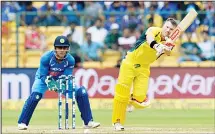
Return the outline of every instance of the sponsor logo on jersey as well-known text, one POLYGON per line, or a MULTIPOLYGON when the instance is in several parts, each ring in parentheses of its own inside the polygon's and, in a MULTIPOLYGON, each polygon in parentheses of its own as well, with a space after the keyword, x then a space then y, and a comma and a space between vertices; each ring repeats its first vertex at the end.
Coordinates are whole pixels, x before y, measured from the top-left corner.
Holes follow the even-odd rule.
POLYGON ((59 68, 50 68, 51 71, 63 71, 65 69, 59 68))

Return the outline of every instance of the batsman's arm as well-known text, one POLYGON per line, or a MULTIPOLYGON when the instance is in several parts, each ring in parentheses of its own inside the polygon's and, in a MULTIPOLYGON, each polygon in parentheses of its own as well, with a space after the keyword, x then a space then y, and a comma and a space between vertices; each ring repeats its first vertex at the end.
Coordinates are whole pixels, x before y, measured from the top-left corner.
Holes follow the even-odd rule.
POLYGON ((148 44, 149 44, 151 48, 155 49, 157 53, 155 54, 158 56, 160 56, 163 52, 164 54, 165 45, 161 44, 162 43, 157 43, 155 39, 155 35, 159 34, 157 33, 153 33, 154 29, 153 31, 153 27, 149 28, 146 32, 146 40, 148 44))
POLYGON ((148 28, 148 30, 146 32, 146 40, 148 44, 149 44, 152 49, 153 47, 154 46, 150 44, 154 41, 155 41, 155 34, 153 32, 153 28, 151 27, 152 28, 148 28))

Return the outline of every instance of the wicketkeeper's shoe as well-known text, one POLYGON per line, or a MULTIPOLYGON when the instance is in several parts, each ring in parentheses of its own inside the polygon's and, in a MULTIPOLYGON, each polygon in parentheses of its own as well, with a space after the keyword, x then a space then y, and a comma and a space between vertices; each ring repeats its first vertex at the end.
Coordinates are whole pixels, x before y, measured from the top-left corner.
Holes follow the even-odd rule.
POLYGON ((119 123, 114 123, 114 130, 119 131, 124 131, 124 127, 119 123))
POLYGON ((18 129, 21 130, 27 130, 28 126, 25 124, 24 123, 20 123, 19 125, 18 123, 18 129))
POLYGON ((89 121, 88 125, 84 125, 84 128, 96 128, 100 126, 100 123, 99 122, 89 121))

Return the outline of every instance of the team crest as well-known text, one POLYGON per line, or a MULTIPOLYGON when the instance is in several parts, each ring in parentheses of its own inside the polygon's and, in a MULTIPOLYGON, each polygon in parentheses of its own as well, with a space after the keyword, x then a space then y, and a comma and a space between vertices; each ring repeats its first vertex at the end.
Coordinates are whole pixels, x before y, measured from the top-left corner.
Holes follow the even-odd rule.
POLYGON ((64 38, 60 39, 60 43, 64 43, 66 41, 63 39, 64 38))
POLYGON ((40 98, 39 95, 36 95, 36 99, 38 100, 40 98))

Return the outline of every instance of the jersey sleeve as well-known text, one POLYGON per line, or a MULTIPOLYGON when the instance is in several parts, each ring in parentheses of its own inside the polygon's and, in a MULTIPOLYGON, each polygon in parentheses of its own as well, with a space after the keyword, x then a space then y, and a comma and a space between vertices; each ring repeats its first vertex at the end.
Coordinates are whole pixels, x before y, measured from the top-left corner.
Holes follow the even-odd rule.
POLYGON ((149 44, 153 41, 155 40, 158 44, 159 43, 161 42, 161 34, 162 28, 156 27, 151 27, 147 29, 146 34, 146 39, 148 44, 149 44))
POLYGON ((40 74, 40 78, 44 83, 46 78, 47 78, 49 71, 49 56, 45 55, 41 57, 39 70, 40 74))
POLYGON ((147 29, 146 34, 146 35, 150 35, 154 37, 154 39, 157 33, 158 35, 158 33, 155 27, 151 27, 147 29))
POLYGON ((65 69, 64 73, 62 74, 67 75, 72 75, 75 63, 75 61, 73 57, 74 56, 69 55, 67 58, 68 62, 68 65, 65 69))

